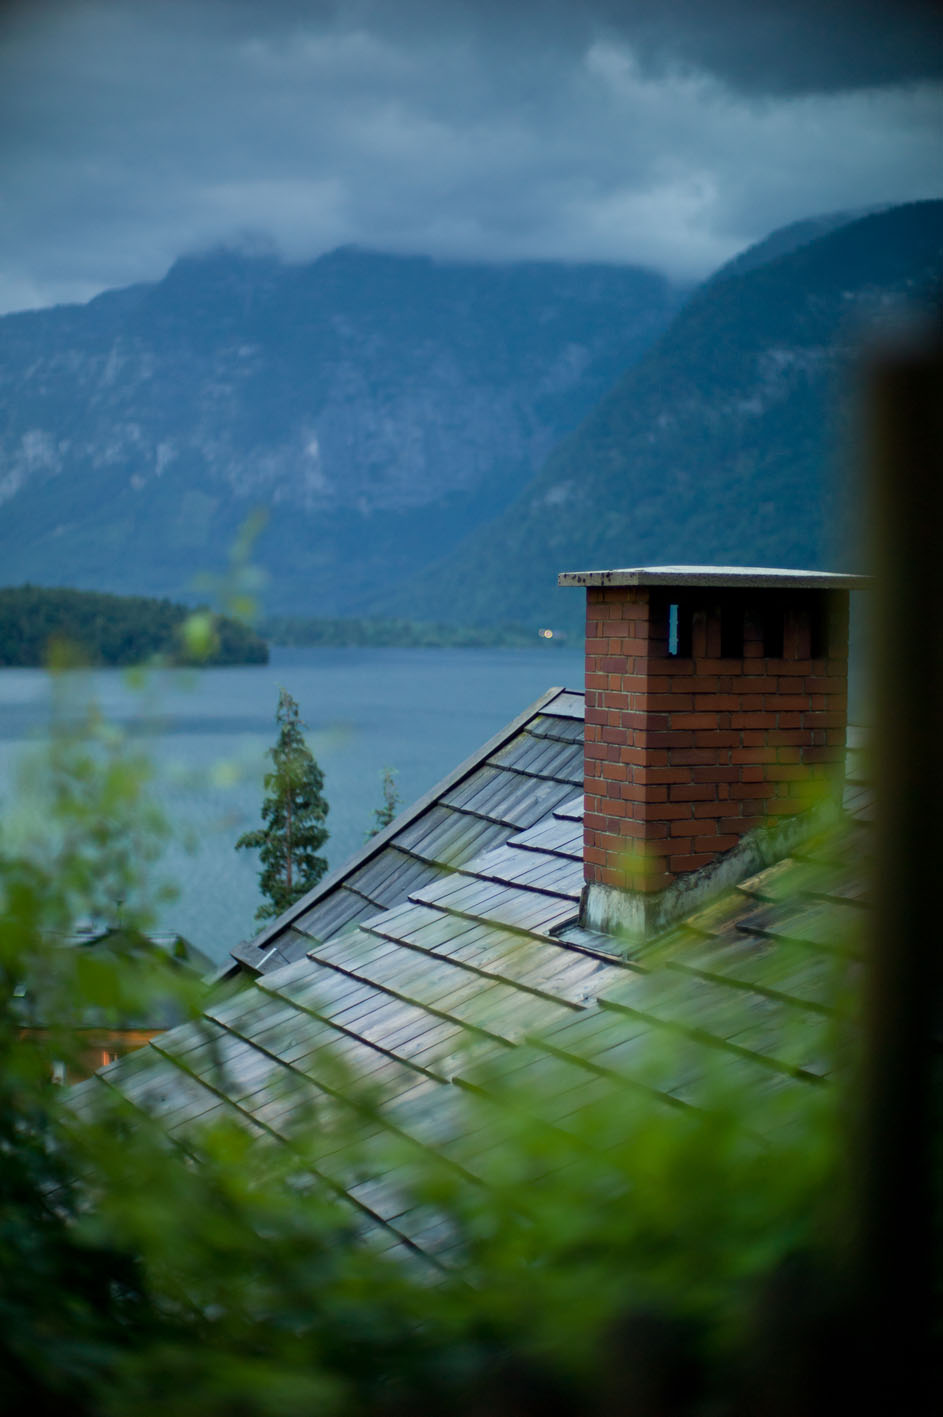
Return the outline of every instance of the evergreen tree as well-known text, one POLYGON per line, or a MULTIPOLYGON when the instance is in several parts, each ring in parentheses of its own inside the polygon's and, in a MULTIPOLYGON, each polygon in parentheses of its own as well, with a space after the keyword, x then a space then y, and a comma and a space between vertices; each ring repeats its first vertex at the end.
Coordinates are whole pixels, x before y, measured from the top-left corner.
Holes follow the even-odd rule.
POLYGON ((236 843, 236 849, 258 849, 261 863, 260 886, 267 899, 259 908, 255 917, 260 920, 277 916, 307 893, 324 875, 328 866, 325 858, 317 854, 329 837, 325 822, 329 807, 323 795, 323 775, 305 741, 297 701, 282 687, 276 714, 280 732, 275 746, 268 751, 274 767, 263 779, 267 793, 262 808, 263 828, 244 833, 236 843))
POLYGON ((375 824, 367 834, 368 840, 387 827, 394 819, 397 813, 400 800, 395 781, 396 777, 396 770, 390 767, 385 767, 382 772, 382 803, 374 812, 375 824))

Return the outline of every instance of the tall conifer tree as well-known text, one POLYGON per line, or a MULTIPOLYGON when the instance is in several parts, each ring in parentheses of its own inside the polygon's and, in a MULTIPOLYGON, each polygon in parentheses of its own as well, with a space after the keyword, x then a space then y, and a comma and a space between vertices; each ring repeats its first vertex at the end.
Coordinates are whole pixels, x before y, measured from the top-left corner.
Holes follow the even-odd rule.
POLYGON ((257 911, 257 920, 278 916, 320 881, 328 866, 325 858, 317 854, 329 838, 325 823, 329 807, 323 795, 324 777, 306 742, 296 700, 282 687, 276 714, 280 734, 274 747, 267 751, 274 765, 264 778, 266 794, 262 808, 263 828, 244 833, 236 842, 236 849, 258 849, 261 863, 260 886, 266 899, 257 911))

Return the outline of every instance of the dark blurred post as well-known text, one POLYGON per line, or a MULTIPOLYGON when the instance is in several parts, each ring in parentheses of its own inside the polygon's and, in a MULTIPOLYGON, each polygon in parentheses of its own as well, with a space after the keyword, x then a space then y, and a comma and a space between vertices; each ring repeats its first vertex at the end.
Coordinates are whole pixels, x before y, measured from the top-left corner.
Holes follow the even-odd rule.
POLYGON ((939 1036, 943 943, 943 346, 937 332, 879 352, 867 369, 865 427, 871 464, 875 591, 874 747, 878 814, 876 848, 876 913, 867 995, 857 1267, 861 1321, 861 1377, 865 1405, 883 1413, 926 1411, 936 1289, 939 1234, 939 1178, 934 1172, 939 1153, 939 1056, 932 1039, 939 1036))

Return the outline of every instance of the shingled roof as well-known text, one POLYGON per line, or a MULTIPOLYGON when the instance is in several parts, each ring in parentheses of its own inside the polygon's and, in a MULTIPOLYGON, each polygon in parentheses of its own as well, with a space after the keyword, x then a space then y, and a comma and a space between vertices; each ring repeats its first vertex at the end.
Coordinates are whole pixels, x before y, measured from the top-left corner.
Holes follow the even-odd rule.
POLYGON ((671 1108, 688 1106, 693 1081, 705 1066, 732 1066, 747 1084, 765 1090, 816 1085, 827 1070, 828 1006, 835 959, 853 945, 865 895, 861 877, 870 802, 851 755, 845 795, 847 830, 839 843, 819 841, 745 881, 673 929, 664 949, 628 951, 618 940, 579 928, 578 904, 582 881, 582 694, 554 688, 365 847, 349 864, 236 954, 241 967, 258 977, 234 997, 209 1005, 200 1021, 175 1029, 75 1089, 77 1106, 93 1106, 102 1089, 115 1090, 179 1134, 196 1119, 235 1116, 256 1134, 290 1142, 298 1124, 314 1115, 323 1136, 335 1121, 359 1125, 364 1148, 322 1147, 317 1171, 365 1220, 373 1242, 448 1261, 450 1237, 439 1218, 408 1197, 386 1143, 413 1145, 476 1178, 499 1135, 495 1125, 469 1127, 463 1108, 468 1094, 488 1095, 488 1064, 523 1078, 539 1074, 560 1128, 605 1090, 634 1083, 671 1108), (650 1041, 667 1030, 688 1040, 683 1060, 652 1075, 650 1041), (381 1088, 385 1106, 365 1112, 339 1079, 340 1064, 349 1080, 381 1088))
MULTIPOLYGON (((555 849, 553 831, 537 849, 546 857, 511 859, 529 880, 528 867, 540 864, 557 872, 541 875, 540 892, 554 893, 554 880, 564 880, 565 862, 580 858, 579 828, 571 825, 582 817, 583 695, 553 687, 405 812, 332 875, 253 939, 232 952, 238 966, 260 975, 305 956, 315 942, 328 940, 352 925, 426 891, 450 883, 449 889, 490 878, 468 864, 538 826, 556 827, 562 848, 555 849)), ((460 899, 473 916, 484 892, 468 889, 460 899)), ((569 885, 556 893, 568 900, 572 893, 569 885)))

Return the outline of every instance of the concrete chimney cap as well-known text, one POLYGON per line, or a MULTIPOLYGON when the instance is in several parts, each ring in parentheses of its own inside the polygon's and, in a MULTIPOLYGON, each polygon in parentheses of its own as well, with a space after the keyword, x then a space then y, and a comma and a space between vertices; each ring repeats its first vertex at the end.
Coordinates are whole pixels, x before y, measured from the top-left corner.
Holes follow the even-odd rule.
POLYGON ((670 586, 685 587, 812 589, 847 590, 865 588, 871 584, 871 577, 833 572, 740 566, 670 565, 605 570, 561 572, 558 576, 558 585, 566 587, 670 586))

